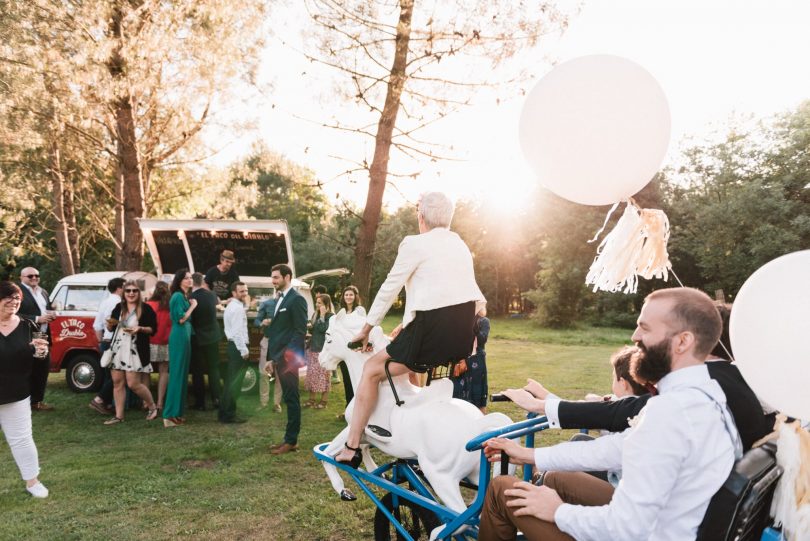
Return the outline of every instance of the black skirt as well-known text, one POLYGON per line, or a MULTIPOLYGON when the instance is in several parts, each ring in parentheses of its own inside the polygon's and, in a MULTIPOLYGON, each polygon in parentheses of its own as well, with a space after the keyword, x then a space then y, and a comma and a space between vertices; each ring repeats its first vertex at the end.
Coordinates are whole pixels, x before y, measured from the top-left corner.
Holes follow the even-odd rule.
POLYGON ((415 317, 386 348, 387 353, 394 361, 404 364, 411 370, 417 372, 425 372, 433 367, 465 359, 471 354, 474 340, 475 300, 466 303, 425 311, 417 311, 415 317))

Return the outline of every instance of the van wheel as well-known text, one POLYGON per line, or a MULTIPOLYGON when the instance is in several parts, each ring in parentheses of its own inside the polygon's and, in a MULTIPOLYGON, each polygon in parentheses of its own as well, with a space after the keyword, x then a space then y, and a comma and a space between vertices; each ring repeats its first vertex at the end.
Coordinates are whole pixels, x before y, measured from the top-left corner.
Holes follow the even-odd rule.
POLYGON ((99 358, 91 353, 81 353, 72 357, 67 365, 66 372, 66 378, 68 387, 75 392, 91 392, 96 391, 101 387, 103 380, 103 369, 101 368, 99 358))
POLYGON ((257 365, 251 363, 246 369, 241 390, 242 394, 254 394, 258 391, 259 383, 259 374, 257 365))

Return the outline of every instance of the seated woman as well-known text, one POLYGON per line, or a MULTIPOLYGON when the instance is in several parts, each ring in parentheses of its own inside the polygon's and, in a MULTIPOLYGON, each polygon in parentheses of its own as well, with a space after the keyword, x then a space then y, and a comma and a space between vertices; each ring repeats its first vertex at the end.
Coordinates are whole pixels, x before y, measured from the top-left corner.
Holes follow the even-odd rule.
POLYGON ((361 460, 359 446, 362 434, 377 400, 379 384, 385 376, 385 362, 391 359, 397 362, 388 367, 392 377, 412 371, 425 371, 435 366, 467 358, 473 349, 475 314, 485 305, 485 300, 475 280, 472 257, 468 247, 458 235, 449 230, 455 206, 444 193, 430 192, 422 195, 416 209, 420 235, 406 236, 400 245, 394 264, 371 306, 363 329, 353 340, 367 346, 368 336, 372 328, 380 323, 404 286, 406 291, 406 305, 401 328, 390 344, 367 361, 355 395, 355 405, 345 449, 336 456, 336 460, 356 468, 361 460))

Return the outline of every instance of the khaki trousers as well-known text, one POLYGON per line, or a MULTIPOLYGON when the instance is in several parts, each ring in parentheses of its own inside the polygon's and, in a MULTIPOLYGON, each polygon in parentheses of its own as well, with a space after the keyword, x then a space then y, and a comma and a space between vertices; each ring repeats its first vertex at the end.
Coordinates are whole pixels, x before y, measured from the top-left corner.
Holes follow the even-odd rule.
MULTIPOLYGON (((574 538, 563 532, 553 523, 544 521, 532 516, 514 516, 515 508, 507 507, 506 503, 510 498, 503 493, 520 480, 509 476, 495 477, 487 492, 481 516, 478 540, 483 541, 501 541, 514 540, 519 529, 528 541, 573 541, 574 538)), ((612 497, 614 489, 609 483, 583 472, 547 472, 542 484, 557 491, 562 500, 566 503, 590 506, 599 506, 608 504, 612 497)))

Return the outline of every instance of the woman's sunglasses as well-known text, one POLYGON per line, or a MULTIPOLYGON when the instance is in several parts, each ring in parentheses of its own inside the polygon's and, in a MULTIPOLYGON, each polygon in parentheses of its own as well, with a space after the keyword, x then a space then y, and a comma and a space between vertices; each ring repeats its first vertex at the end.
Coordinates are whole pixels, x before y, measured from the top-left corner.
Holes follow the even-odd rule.
POLYGON ((125 289, 124 292, 127 293, 140 293, 140 290, 138 289, 125 289))

